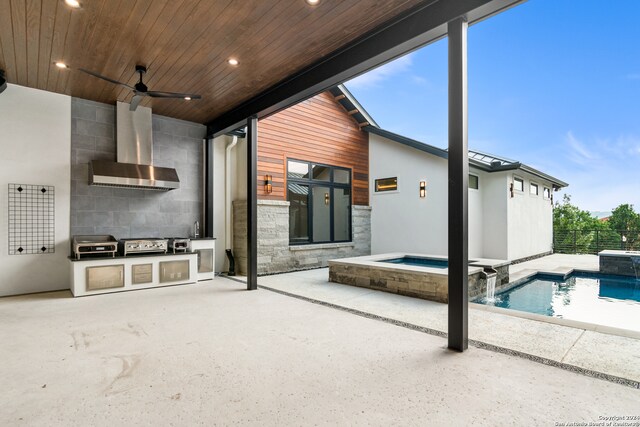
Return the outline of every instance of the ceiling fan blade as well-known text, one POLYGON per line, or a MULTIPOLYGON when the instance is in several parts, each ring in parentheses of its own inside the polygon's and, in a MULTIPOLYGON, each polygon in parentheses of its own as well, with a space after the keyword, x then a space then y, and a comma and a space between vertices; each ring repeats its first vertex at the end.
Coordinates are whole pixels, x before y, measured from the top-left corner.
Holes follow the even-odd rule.
POLYGON ((149 91, 145 93, 149 96, 156 98, 180 98, 201 99, 202 97, 196 94, 178 93, 169 92, 153 91, 149 91))
POLYGON ((130 104, 130 111, 135 111, 142 100, 144 96, 137 93, 133 96, 133 97, 130 104))
POLYGON ((114 84, 120 85, 128 88, 132 90, 135 88, 129 85, 110 78, 106 77, 94 72, 81 68, 77 69, 92 76, 96 77, 114 84))

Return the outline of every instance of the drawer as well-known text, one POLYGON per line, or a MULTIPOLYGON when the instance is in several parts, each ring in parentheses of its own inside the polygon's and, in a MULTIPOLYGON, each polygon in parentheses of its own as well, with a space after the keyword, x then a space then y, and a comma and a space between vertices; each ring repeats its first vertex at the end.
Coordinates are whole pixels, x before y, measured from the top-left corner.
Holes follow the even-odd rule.
POLYGON ((152 262, 147 264, 135 264, 131 266, 132 271, 132 275, 131 284, 145 284, 153 282, 153 266, 152 262))

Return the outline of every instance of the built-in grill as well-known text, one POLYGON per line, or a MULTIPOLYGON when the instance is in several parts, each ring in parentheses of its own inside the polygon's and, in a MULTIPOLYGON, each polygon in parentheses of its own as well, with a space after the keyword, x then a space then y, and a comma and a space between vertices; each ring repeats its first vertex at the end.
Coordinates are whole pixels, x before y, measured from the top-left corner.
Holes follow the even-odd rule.
POLYGON ((174 254, 177 252, 187 252, 189 244, 190 238, 174 237, 170 238, 166 238, 168 241, 168 246, 169 250, 172 250, 174 254))
POLYGON ((120 239, 118 243, 118 249, 120 254, 124 256, 132 254, 149 253, 166 253, 168 249, 168 239, 158 238, 136 238, 132 239, 120 239))
POLYGON ((111 235, 76 235, 71 239, 72 248, 72 252, 76 259, 80 259, 81 256, 92 255, 106 255, 110 254, 113 258, 118 250, 118 241, 111 235))

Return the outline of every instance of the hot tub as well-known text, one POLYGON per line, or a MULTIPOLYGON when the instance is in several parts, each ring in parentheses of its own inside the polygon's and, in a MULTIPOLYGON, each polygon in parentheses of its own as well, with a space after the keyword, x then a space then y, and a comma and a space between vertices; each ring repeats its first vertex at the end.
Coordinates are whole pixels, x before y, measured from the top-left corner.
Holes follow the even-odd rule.
MULTIPOLYGON (((421 254, 390 253, 377 255, 349 258, 329 261, 329 281, 344 284, 374 289, 441 302, 448 302, 448 261, 446 257, 421 254)), ((486 293, 487 287, 487 274, 495 278, 495 286, 497 290, 509 283, 508 265, 510 261, 477 258, 469 261, 469 300, 473 299, 486 293)))

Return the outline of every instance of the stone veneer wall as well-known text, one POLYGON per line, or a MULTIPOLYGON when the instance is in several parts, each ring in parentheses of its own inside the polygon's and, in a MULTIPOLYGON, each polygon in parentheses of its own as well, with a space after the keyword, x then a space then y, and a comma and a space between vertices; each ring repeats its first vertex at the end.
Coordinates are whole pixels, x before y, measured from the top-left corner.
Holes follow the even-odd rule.
POLYGON ((195 123, 154 115, 152 119, 153 133, 153 161, 156 166, 176 168, 180 181, 180 189, 165 192, 107 187, 88 186, 88 163, 92 160, 116 160, 115 106, 72 97, 71 106, 71 235, 84 234, 113 234, 116 238, 189 236, 192 232, 194 222, 198 219, 202 225, 202 171, 203 165, 202 142, 206 132, 206 126, 195 123))
MULTIPOLYGON (((374 267, 364 264, 360 265, 351 263, 345 264, 338 261, 329 265, 329 281, 344 284, 389 292, 444 303, 448 303, 448 276, 440 274, 432 274, 416 271, 412 271, 374 267)), ((486 295, 487 287, 487 280, 478 272, 468 276, 468 300, 472 301, 486 295)), ((496 283, 496 293, 508 287, 509 278, 508 265, 494 268, 497 272, 496 283)))
MULTIPOLYGON (((320 244, 289 246, 289 202, 266 200, 258 200, 258 274, 262 275, 309 269, 328 266, 327 260, 366 255, 370 255, 371 249, 371 228, 370 224, 371 208, 367 206, 352 206, 352 231, 353 241, 349 243, 320 244)), ((247 263, 246 254, 246 224, 247 206, 246 201, 233 201, 233 231, 234 255, 236 262, 236 270, 238 274, 245 275, 247 263)))
MULTIPOLYGON (((599 272, 605 274, 618 275, 636 277, 636 268, 634 268, 632 257, 624 255, 622 256, 601 256, 599 258, 599 272)), ((640 268, 638 272, 640 274, 640 268)))

